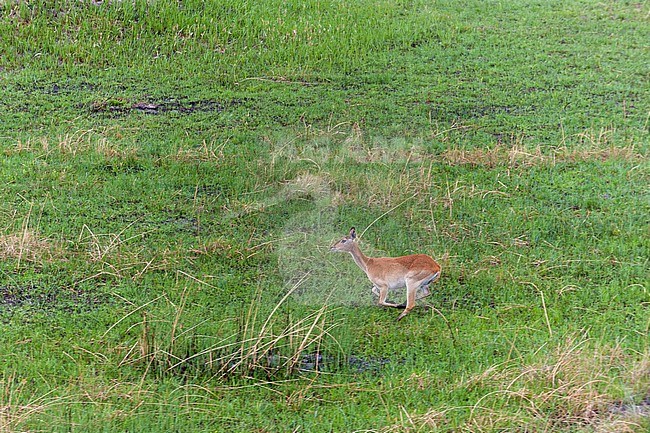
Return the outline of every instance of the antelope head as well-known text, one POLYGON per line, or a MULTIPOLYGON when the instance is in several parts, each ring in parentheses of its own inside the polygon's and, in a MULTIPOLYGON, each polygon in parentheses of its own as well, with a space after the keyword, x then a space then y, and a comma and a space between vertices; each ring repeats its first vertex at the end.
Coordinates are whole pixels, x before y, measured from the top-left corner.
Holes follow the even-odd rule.
POLYGON ((354 227, 352 227, 348 235, 335 243, 331 246, 330 251, 337 252, 349 252, 352 250, 356 236, 356 231, 354 227))

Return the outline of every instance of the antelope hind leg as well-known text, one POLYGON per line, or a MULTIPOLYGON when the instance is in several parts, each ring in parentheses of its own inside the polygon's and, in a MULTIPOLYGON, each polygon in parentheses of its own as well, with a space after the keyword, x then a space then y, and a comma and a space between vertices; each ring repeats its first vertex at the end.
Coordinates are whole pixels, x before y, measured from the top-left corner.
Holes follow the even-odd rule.
MULTIPOLYGON (((428 285, 424 285, 420 287, 423 289, 421 294, 416 292, 416 297, 415 299, 416 301, 424 298, 432 294, 431 293, 431 292, 428 285)), ((399 304, 397 308, 402 309, 406 308, 407 302, 403 302, 405 303, 399 304)))

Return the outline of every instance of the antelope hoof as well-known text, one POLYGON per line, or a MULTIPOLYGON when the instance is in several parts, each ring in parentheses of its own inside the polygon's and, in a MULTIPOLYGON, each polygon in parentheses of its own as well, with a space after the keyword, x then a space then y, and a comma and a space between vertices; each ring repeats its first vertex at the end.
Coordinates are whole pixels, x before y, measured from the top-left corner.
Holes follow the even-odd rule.
POLYGON ((378 304, 381 306, 395 308, 400 308, 400 305, 386 302, 378 304))
POLYGON ((398 322, 402 320, 402 319, 410 312, 406 310, 400 314, 397 319, 398 322))
POLYGON ((397 309, 405 309, 407 304, 406 303, 406 302, 403 303, 396 306, 397 309))

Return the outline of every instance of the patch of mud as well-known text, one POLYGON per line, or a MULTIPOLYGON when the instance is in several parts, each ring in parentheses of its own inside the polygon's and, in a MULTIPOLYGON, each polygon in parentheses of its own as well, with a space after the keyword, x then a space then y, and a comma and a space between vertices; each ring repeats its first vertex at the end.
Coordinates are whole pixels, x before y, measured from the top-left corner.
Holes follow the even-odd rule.
POLYGON ((317 352, 303 355, 299 364, 299 370, 303 372, 330 371, 348 371, 354 374, 380 374, 381 370, 392 362, 390 359, 378 357, 364 357, 355 355, 351 355, 343 361, 335 357, 332 357, 317 352))
POLYGON ((29 85, 17 84, 16 89, 27 94, 38 93, 50 95, 54 95, 84 92, 96 91, 99 86, 93 83, 87 82, 69 83, 53 82, 42 82, 35 85, 29 85))
POLYGON ((175 218, 170 218, 164 221, 165 226, 173 227, 177 231, 190 233, 194 235, 199 235, 201 230, 200 224, 197 218, 180 216, 175 218))
POLYGON ((6 321, 16 312, 20 310, 50 314, 58 312, 64 312, 70 314, 77 314, 96 310, 102 305, 111 301, 108 295, 91 291, 63 288, 54 288, 27 284, 29 285, 0 286, 0 321, 6 321))
POLYGON ((37 305, 45 305, 52 304, 56 299, 56 294, 51 292, 36 289, 34 286, 0 286, 0 308, 4 307, 8 309, 26 306, 37 305))
POLYGON ((635 416, 650 417, 650 389, 648 393, 642 400, 637 403, 630 403, 621 401, 611 404, 609 408, 609 412, 613 414, 621 415, 626 416, 635 416))
POLYGON ((504 115, 518 116, 528 114, 535 111, 536 107, 511 106, 501 105, 482 105, 478 104, 451 106, 444 107, 434 103, 428 102, 433 109, 431 114, 437 119, 447 121, 457 119, 476 119, 489 116, 504 115))
MULTIPOLYGON (((396 362, 387 358, 367 356, 367 357, 351 355, 346 358, 324 354, 319 352, 302 354, 297 364, 297 370, 304 373, 317 372, 343 373, 362 374, 370 374, 377 375, 381 373, 382 369, 390 364, 396 362)), ((274 369, 282 367, 287 359, 277 355, 272 355, 267 358, 267 368, 274 369)))
POLYGON ((90 104, 89 109, 91 113, 107 113, 115 115, 125 115, 133 113, 142 113, 156 115, 173 112, 183 114, 189 114, 197 112, 221 112, 230 107, 238 105, 242 102, 238 100, 221 101, 208 99, 204 100, 189 101, 172 98, 167 98, 160 100, 156 100, 149 98, 145 100, 133 102, 122 98, 116 98, 100 101, 96 101, 90 104))
POLYGON ((364 373, 368 373, 379 374, 380 370, 387 365, 391 363, 391 360, 387 358, 375 357, 362 357, 351 355, 348 359, 348 367, 355 373, 359 374, 364 373))

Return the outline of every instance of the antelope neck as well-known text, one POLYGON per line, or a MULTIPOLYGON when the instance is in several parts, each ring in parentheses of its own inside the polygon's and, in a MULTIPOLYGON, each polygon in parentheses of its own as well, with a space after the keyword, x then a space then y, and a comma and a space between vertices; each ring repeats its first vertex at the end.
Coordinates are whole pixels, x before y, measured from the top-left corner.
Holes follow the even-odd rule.
POLYGON ((368 270, 367 265, 368 257, 363 254, 360 249, 356 243, 354 243, 353 248, 349 251, 353 258, 356 264, 367 274, 368 270))

